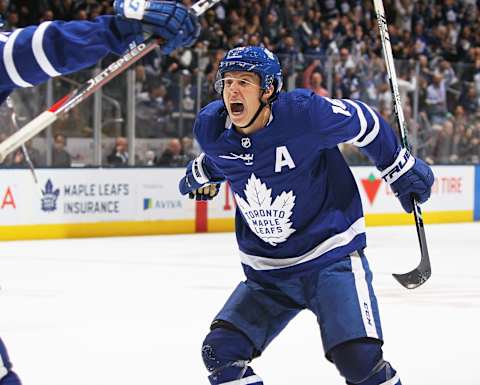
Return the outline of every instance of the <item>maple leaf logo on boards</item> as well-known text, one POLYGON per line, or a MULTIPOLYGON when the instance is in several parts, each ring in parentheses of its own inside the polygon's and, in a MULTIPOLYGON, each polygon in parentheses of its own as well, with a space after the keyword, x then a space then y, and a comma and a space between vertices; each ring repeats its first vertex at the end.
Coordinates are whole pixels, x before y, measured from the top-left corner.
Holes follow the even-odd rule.
POLYGON ((45 189, 41 191, 42 195, 41 202, 41 207, 42 211, 49 212, 54 212, 57 208, 57 200, 60 193, 60 189, 55 189, 51 180, 52 179, 48 179, 45 185, 45 189))
POLYGON ((273 246, 286 241, 290 235, 296 231, 292 226, 290 219, 295 202, 295 196, 292 191, 286 192, 285 191, 278 195, 272 203, 271 189, 268 189, 265 183, 252 174, 247 183, 244 192, 246 197, 246 201, 236 193, 235 197, 237 204, 250 228, 257 236, 265 242, 273 246))
POLYGON ((373 204, 377 194, 382 181, 381 179, 378 179, 372 174, 371 173, 367 179, 361 179, 361 182, 367 195, 370 204, 373 204))

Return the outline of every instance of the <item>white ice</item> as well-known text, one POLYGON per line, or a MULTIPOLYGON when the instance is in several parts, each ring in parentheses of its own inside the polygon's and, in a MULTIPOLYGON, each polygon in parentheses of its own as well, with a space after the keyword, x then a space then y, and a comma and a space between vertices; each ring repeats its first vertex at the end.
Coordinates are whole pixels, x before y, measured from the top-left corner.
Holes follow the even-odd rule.
MULTIPOLYGON (((243 278, 233 234, 166 236, 0 243, 0 335, 7 344, 14 366, 26 385, 208 385, 200 354, 201 344, 210 322, 238 282, 243 278)), ((385 356, 399 371, 404 385, 480 385, 479 359, 480 355, 480 224, 430 225, 426 228, 433 269, 432 279, 416 290, 403 289, 390 274, 405 272, 417 265, 420 255, 414 227, 368 228, 369 245, 367 252, 375 277, 374 283, 380 303, 385 340, 385 356)), ((334 385, 343 383, 335 368, 324 359, 317 324, 312 314, 303 311, 252 365, 267 385, 334 385)))

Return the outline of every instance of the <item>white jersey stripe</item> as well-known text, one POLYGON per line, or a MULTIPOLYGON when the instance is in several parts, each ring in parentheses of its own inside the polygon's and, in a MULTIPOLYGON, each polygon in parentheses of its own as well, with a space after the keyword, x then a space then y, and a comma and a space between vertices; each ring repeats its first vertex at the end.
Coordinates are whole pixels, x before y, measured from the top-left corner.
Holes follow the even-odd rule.
POLYGON ((52 65, 49 60, 43 48, 43 41, 44 35, 47 29, 52 22, 50 21, 40 24, 36 30, 33 35, 32 43, 32 47, 34 55, 39 65, 43 71, 51 77, 55 77, 61 75, 52 65))
POLYGON ((247 265, 256 270, 270 270, 290 267, 316 259, 325 253, 335 248, 346 245, 349 243, 358 235, 365 232, 365 222, 364 217, 361 217, 342 233, 337 234, 321 243, 311 250, 301 256, 289 258, 276 259, 246 254, 240 251, 240 258, 242 263, 247 265))
POLYGON ((222 385, 240 385, 259 384, 263 384, 263 383, 260 377, 256 375, 253 375, 248 377, 237 380, 231 381, 225 383, 219 384, 222 385))
POLYGON ((362 141, 353 143, 354 145, 358 147, 362 147, 366 146, 372 142, 377 136, 379 132, 380 128, 379 120, 377 115, 375 113, 371 108, 371 107, 362 102, 360 102, 369 112, 371 115, 374 121, 374 126, 370 133, 368 133, 362 141))
POLYGON ((0 41, 3 42, 7 42, 8 38, 8 35, 4 34, 5 33, 0 33, 0 41))
POLYGON ((400 380, 398 373, 396 373, 394 377, 391 379, 379 385, 398 385, 398 384, 400 380))
POLYGON ((364 114, 363 111, 359 105, 355 102, 351 100, 345 99, 341 99, 351 105, 356 109, 358 118, 359 118, 360 124, 360 131, 357 136, 352 139, 347 141, 346 143, 354 143, 358 141, 366 132, 367 128, 367 122, 364 114))
POLYGON ((9 76, 13 83, 20 87, 32 87, 33 85, 25 81, 19 74, 15 65, 13 55, 14 44, 17 36, 21 33, 22 29, 16 29, 12 34, 7 41, 4 47, 3 56, 4 64, 7 72, 9 76))
POLYGON ((368 286, 366 279, 366 275, 363 266, 361 258, 357 253, 350 255, 351 265, 354 276, 358 299, 362 316, 363 322, 367 336, 379 339, 372 310, 368 286))

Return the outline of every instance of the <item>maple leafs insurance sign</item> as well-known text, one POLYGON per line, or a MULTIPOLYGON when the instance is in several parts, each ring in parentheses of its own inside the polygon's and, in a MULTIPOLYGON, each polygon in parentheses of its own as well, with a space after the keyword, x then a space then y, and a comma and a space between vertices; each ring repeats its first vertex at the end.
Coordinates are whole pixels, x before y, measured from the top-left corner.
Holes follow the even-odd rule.
POLYGON ((290 219, 295 202, 295 196, 292 191, 287 192, 283 192, 274 199, 272 204, 271 189, 267 188, 266 184, 261 182, 253 173, 246 184, 245 192, 246 200, 235 193, 236 202, 251 230, 261 239, 265 242, 273 246, 286 241, 289 236, 295 232, 290 219))

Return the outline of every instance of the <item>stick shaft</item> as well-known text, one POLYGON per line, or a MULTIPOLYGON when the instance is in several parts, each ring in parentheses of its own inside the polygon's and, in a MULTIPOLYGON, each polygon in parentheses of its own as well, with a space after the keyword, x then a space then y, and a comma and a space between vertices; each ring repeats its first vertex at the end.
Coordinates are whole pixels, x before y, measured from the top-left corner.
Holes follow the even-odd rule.
POLYGON ((408 149, 407 129, 402 106, 401 101, 394 61, 386 17, 382 0, 374 0, 374 6, 376 11, 378 24, 380 32, 384 56, 392 94, 393 98, 395 114, 396 114, 397 122, 401 137, 402 146, 408 149))

